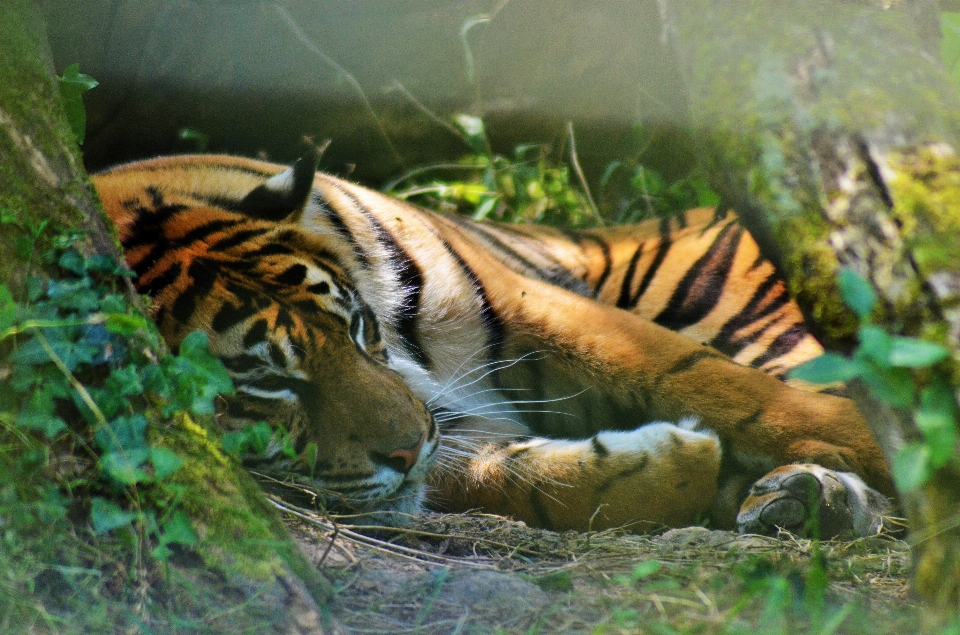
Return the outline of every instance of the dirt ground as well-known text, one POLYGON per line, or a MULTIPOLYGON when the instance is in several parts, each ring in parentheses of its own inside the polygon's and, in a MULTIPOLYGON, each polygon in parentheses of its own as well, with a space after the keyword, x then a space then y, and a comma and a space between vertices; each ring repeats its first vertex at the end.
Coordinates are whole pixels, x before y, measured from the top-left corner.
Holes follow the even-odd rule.
POLYGON ((371 535, 329 521, 310 512, 283 504, 285 521, 310 558, 333 579, 338 590, 332 614, 348 633, 482 634, 490 633, 663 634, 686 633, 868 633, 872 635, 916 632, 919 612, 907 586, 910 558, 907 544, 884 536, 849 542, 814 543, 787 535, 771 538, 692 527, 645 537, 614 532, 586 534, 549 532, 497 517, 427 514, 410 527, 371 535))

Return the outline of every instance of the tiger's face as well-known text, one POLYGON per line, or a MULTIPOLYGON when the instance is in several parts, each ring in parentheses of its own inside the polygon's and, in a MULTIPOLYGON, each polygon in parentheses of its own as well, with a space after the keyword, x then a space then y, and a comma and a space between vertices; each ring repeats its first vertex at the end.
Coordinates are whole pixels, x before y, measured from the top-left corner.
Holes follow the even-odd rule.
POLYGON ((153 181, 149 187, 139 188, 137 183, 104 183, 107 179, 123 180, 123 168, 95 178, 101 192, 123 193, 115 198, 104 197, 104 205, 117 226, 138 290, 153 297, 153 316, 165 340, 174 350, 190 331, 205 330, 213 353, 222 360, 233 379, 236 393, 223 397, 219 417, 227 430, 262 421, 288 429, 297 457, 289 458, 275 444, 253 463, 272 476, 303 485, 322 494, 329 506, 341 512, 374 513, 358 523, 396 524, 421 507, 424 480, 438 447, 439 433, 433 416, 392 368, 376 316, 364 302, 337 261, 325 237, 303 232, 293 222, 275 221, 268 216, 294 213, 306 203, 302 194, 292 203, 276 192, 289 193, 291 176, 258 186, 247 195, 269 204, 255 215, 244 209, 245 196, 231 199, 220 193, 217 204, 153 181))

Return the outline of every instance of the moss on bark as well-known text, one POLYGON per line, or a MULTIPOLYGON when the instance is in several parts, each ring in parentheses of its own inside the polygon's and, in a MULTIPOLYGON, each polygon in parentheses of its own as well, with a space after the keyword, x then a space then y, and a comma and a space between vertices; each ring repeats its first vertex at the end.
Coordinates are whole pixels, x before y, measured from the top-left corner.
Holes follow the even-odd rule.
MULTIPOLYGON (((872 282, 881 300, 870 319, 893 333, 945 342, 960 356, 960 216, 960 164, 954 151, 960 128, 958 96, 919 31, 912 3, 886 11, 861 3, 835 2, 828 5, 791 1, 757 3, 745 0, 724 2, 659 0, 666 29, 682 66, 688 89, 691 122, 703 150, 703 159, 765 253, 778 265, 815 332, 828 347, 848 351, 856 346, 857 321, 841 303, 835 277, 841 267, 850 267, 872 282)), ((925 538, 917 543, 917 589, 943 615, 960 609, 960 532, 947 521, 960 513, 960 482, 948 465, 921 489, 902 497, 914 533, 925 538)), ((892 459, 905 441, 922 438, 909 413, 885 406, 859 385, 850 390, 875 431, 888 459, 892 459)), ((956 364, 947 363, 956 385, 960 385, 956 364)))

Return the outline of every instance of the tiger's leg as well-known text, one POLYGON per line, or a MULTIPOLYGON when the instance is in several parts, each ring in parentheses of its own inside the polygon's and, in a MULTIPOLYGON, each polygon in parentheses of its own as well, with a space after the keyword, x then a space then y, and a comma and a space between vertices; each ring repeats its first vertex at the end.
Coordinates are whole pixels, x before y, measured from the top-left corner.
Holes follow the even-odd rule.
MULTIPOLYGON (((581 422, 575 432, 555 417, 531 415, 525 419, 535 434, 548 437, 588 437, 600 430, 632 427, 651 420, 676 421, 692 416, 699 418, 701 427, 716 434, 722 450, 719 490, 725 497, 734 491, 742 502, 751 483, 776 467, 798 463, 814 463, 830 470, 854 473, 885 495, 893 492, 889 470, 869 428, 850 399, 794 389, 758 370, 738 365, 717 351, 617 308, 608 307, 545 283, 511 274, 480 256, 468 263, 486 283, 485 294, 504 328, 499 356, 517 360, 535 351, 543 354, 537 363, 511 365, 496 376, 500 385, 533 389, 540 400, 564 400, 564 407, 581 422)), ((735 526, 739 504, 711 511, 713 521, 720 526, 735 526)))
POLYGON ((652 423, 631 431, 605 431, 583 440, 533 438, 521 441, 495 443, 481 436, 448 438, 429 482, 431 506, 444 511, 484 510, 504 514, 536 526, 556 530, 599 530, 620 526, 644 533, 668 526, 685 526, 705 520, 715 493, 720 463, 720 446, 715 434, 695 430, 694 419, 677 424, 652 423))

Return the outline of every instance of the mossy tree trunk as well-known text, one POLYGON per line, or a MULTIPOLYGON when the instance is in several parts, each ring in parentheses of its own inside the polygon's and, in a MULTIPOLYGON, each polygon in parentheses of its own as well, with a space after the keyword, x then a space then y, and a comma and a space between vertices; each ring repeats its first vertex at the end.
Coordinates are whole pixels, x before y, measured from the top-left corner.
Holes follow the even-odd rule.
MULTIPOLYGON (((956 386, 960 385, 960 160, 956 153, 960 109, 955 88, 948 84, 936 51, 936 2, 901 2, 884 11, 871 2, 659 0, 665 38, 676 53, 686 83, 691 124, 700 141, 704 159, 719 188, 781 271, 817 334, 828 348, 849 353, 857 346, 858 321, 841 300, 836 275, 846 266, 871 283, 880 299, 869 320, 890 333, 935 341, 952 349, 953 357, 936 368, 956 386)), ((916 589, 931 606, 948 615, 960 608, 960 477, 954 460, 936 470, 923 487, 900 493, 915 548, 916 589)), ((910 411, 883 403, 857 379, 850 389, 892 463, 905 444, 923 438, 910 411)), ((920 383, 929 378, 929 369, 913 375, 920 383)))
MULTIPOLYGON (((66 233, 83 232, 75 246, 85 257, 106 253, 119 257, 118 247, 80 162, 77 145, 66 120, 40 14, 33 0, 5 0, 0 3, 0 127, 0 211, 3 217, 0 238, 0 283, 16 298, 25 297, 24 286, 29 275, 54 279, 61 271, 55 264, 43 262, 37 255, 66 233)), ((238 632, 322 632, 320 609, 330 598, 330 587, 287 537, 284 528, 249 476, 223 455, 202 426, 196 424, 186 412, 162 419, 154 412, 146 412, 153 430, 150 434, 160 446, 173 449, 185 463, 173 476, 183 495, 179 506, 187 513, 201 539, 193 549, 209 572, 196 571, 195 558, 179 558, 179 574, 169 574, 162 585, 168 592, 176 580, 185 581, 184 593, 195 597, 200 594, 224 605, 209 608, 229 618, 223 631, 238 632)), ((117 278, 114 284, 139 311, 139 300, 125 278, 117 278)), ((11 345, 0 340, 0 376, 6 371, 3 361, 11 345)), ((132 612, 149 625, 151 619, 142 602, 132 612)), ((121 570, 129 564, 118 560, 103 569, 121 570)), ((100 539, 81 526, 77 532, 93 541, 100 539)), ((49 561, 48 568, 55 570, 59 563, 49 561)), ((154 354, 159 357, 167 353, 158 349, 154 354)))

